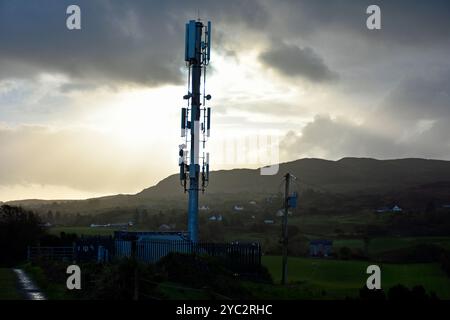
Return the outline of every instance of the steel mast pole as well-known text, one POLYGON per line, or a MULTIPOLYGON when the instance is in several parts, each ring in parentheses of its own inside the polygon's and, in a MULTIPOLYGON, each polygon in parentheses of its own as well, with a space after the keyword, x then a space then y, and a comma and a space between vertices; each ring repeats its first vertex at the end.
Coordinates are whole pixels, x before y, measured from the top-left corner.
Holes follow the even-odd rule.
POLYGON ((192 75, 191 120, 191 142, 190 140, 191 147, 189 175, 189 192, 188 215, 188 230, 191 241, 196 242, 198 241, 198 209, 199 177, 200 167, 199 162, 200 110, 200 90, 202 67, 201 55, 202 51, 201 44, 203 24, 200 22, 196 22, 195 35, 195 58, 192 65, 192 75))

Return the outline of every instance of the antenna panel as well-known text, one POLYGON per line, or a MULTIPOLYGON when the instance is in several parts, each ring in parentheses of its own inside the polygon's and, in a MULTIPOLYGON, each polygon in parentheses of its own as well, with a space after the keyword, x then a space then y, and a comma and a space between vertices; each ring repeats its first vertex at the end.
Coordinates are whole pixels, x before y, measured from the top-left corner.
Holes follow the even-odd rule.
POLYGON ((185 44, 186 48, 185 53, 185 61, 189 62, 190 60, 195 59, 195 50, 196 30, 196 24, 195 20, 191 20, 187 25, 186 23, 186 35, 185 44))
POLYGON ((207 35, 208 33, 207 46, 207 52, 206 57, 207 55, 207 60, 209 63, 210 58, 211 46, 211 33, 212 31, 211 27, 211 23, 212 22, 208 21, 208 30, 207 35))

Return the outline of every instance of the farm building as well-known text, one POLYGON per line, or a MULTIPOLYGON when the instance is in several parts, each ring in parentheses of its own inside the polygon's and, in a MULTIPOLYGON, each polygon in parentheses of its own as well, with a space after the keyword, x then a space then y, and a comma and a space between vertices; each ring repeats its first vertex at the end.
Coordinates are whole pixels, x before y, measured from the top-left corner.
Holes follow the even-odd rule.
POLYGON ((403 211, 403 209, 397 205, 395 205, 391 208, 392 207, 382 207, 377 209, 376 212, 378 213, 382 213, 391 212, 398 213, 403 211))
POLYGON ((332 247, 333 242, 330 240, 318 239, 320 240, 311 240, 309 244, 310 256, 315 257, 327 257, 331 255, 332 247))

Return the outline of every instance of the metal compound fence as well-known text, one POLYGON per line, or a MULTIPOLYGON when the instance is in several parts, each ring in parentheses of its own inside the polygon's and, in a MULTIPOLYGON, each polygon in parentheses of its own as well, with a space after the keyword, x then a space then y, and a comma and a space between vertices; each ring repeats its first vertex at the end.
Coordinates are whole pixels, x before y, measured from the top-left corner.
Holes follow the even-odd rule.
POLYGON ((155 263, 170 253, 197 254, 216 258, 232 271, 243 273, 252 273, 259 269, 261 265, 261 261, 262 251, 259 243, 224 243, 194 242, 179 240, 140 240, 135 241, 119 240, 115 240, 115 257, 129 257, 133 256, 140 261, 151 263, 155 263))
POLYGON ((261 266, 261 261, 262 251, 259 243, 226 243, 194 242, 182 240, 132 240, 88 238, 84 238, 70 247, 28 247, 28 260, 43 259, 67 261, 88 261, 107 262, 118 258, 133 257, 140 261, 147 263, 156 263, 162 258, 172 253, 193 254, 203 256, 214 257, 230 270, 240 273, 253 273, 258 272, 261 266))

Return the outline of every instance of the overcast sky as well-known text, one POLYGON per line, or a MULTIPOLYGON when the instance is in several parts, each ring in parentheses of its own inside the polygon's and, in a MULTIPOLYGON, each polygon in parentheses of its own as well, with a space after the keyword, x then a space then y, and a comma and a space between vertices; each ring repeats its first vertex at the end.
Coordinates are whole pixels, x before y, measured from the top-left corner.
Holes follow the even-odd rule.
POLYGON ((385 158, 421 157, 450 160, 450 1, 370 1, 360 0, 300 1, 258 0, 250 1, 46 0, 0 0, 0 201, 28 198, 83 198, 116 193, 135 193, 178 171, 179 109, 183 106, 187 75, 184 63, 184 23, 197 16, 213 22, 213 51, 206 89, 212 95, 213 125, 210 144, 212 168, 258 167, 272 160, 229 159, 226 144, 247 138, 269 136, 280 141, 280 162, 312 156, 334 160, 349 156, 385 158), (82 30, 70 31, 66 28, 66 9, 72 3, 81 7, 82 30), (372 4, 380 5, 382 30, 368 30, 366 8, 372 4))

